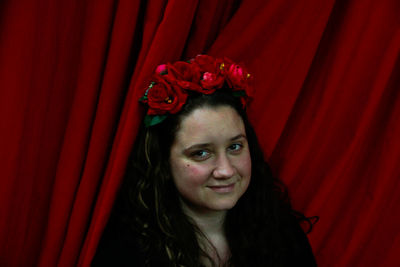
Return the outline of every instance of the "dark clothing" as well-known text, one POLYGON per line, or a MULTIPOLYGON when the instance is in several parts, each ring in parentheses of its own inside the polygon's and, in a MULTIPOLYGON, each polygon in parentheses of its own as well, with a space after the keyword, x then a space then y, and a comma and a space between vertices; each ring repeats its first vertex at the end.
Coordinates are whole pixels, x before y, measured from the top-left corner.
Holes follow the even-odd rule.
MULTIPOLYGON (((124 227, 120 225, 116 226, 111 222, 106 228, 100 242, 95 256, 92 262, 92 266, 145 266, 145 258, 150 258, 150 262, 148 266, 167 266, 168 264, 160 262, 161 259, 157 259, 156 255, 153 257, 146 256, 142 253, 138 245, 135 241, 133 233, 128 227, 124 227)), ((293 236, 290 240, 296 240, 285 259, 286 263, 282 266, 317 266, 310 246, 307 237, 298 223, 296 222, 292 230, 293 236)), ((268 264, 263 264, 259 266, 268 266, 268 264)))

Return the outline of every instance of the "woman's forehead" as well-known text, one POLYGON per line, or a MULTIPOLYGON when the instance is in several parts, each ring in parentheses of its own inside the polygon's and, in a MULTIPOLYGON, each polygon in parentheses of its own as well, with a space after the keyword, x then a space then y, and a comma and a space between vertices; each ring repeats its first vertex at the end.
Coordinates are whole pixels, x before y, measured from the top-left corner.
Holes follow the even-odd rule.
POLYGON ((221 106, 219 107, 204 107, 196 109, 188 115, 182 120, 178 131, 177 131, 175 140, 184 144, 185 145, 190 145, 191 143, 204 142, 208 141, 210 139, 220 138, 225 139, 230 139, 240 134, 245 134, 244 124, 239 114, 230 106, 221 106))

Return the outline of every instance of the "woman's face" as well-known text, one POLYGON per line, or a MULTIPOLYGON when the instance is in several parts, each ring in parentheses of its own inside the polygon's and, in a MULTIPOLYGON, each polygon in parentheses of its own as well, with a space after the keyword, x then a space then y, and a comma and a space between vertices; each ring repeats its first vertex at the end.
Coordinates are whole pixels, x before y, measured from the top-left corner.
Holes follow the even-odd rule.
POLYGON ((173 179, 176 187, 181 196, 182 204, 194 212, 225 211, 233 207, 246 190, 249 184, 251 175, 251 159, 243 121, 236 111, 227 105, 215 108, 204 107, 196 109, 182 120, 170 152, 170 162, 173 179))

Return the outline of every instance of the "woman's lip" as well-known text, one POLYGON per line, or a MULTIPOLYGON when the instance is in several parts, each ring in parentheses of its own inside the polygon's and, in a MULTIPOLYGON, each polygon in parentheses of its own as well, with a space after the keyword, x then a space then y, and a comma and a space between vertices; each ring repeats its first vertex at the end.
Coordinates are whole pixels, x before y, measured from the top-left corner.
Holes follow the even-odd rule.
POLYGON ((211 186, 207 186, 212 190, 219 193, 228 193, 232 191, 233 191, 235 184, 236 183, 231 183, 233 184, 225 185, 211 186))

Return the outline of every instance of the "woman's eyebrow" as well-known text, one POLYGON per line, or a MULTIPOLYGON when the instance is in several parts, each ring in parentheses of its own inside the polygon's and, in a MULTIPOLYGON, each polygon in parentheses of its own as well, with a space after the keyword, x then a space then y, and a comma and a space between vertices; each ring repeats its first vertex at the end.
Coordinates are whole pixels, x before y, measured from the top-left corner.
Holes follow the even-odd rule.
POLYGON ((248 139, 247 138, 245 134, 240 134, 236 136, 235 136, 229 140, 232 141, 242 138, 248 139))

